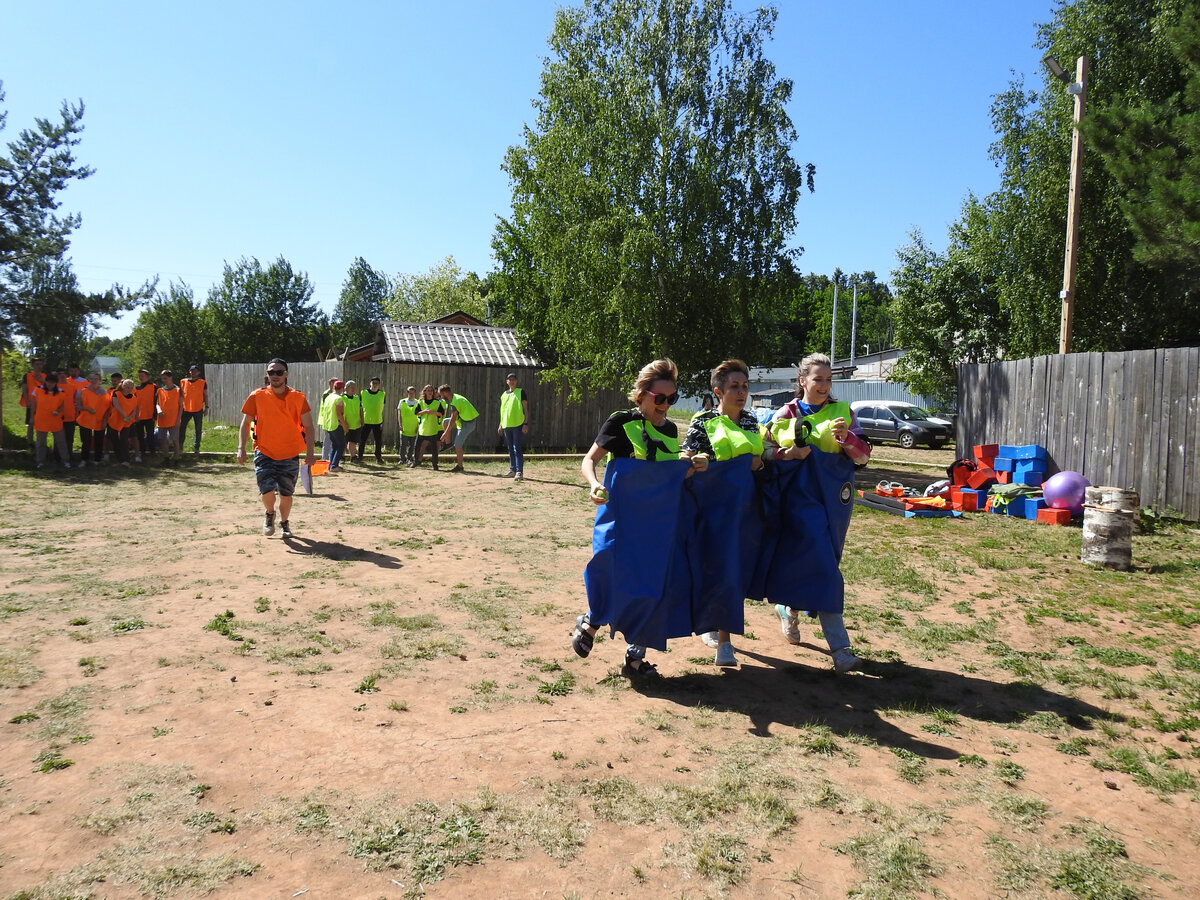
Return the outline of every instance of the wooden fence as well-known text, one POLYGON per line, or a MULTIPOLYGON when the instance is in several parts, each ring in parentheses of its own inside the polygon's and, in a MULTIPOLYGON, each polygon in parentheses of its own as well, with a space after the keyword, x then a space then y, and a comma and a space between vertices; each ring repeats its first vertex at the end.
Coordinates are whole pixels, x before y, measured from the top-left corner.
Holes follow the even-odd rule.
POLYGON ((1198 522, 1200 515, 1200 346, 1115 353, 1086 353, 1039 357, 1002 363, 958 366, 958 441, 959 450, 966 455, 973 444, 1039 444, 1047 447, 1051 471, 1077 470, 1094 484, 1137 490, 1143 506, 1198 522))
MULTIPOLYGON (((542 383, 540 370, 533 368, 515 368, 350 362, 290 363, 288 384, 306 394, 315 412, 331 378, 356 381, 360 390, 368 387, 371 377, 379 377, 386 393, 384 427, 385 446, 395 447, 399 433, 395 408, 411 384, 420 391, 426 385, 450 384, 455 392, 467 397, 480 413, 479 425, 467 443, 467 452, 504 452, 502 439, 497 435, 500 395, 506 390, 505 375, 515 371, 529 403, 529 429, 525 446, 527 451, 566 450, 584 452, 592 443, 603 421, 611 412, 631 405, 620 391, 597 392, 574 404, 567 401, 567 391, 542 383)), ((209 365, 204 372, 209 391, 211 418, 231 424, 240 423, 242 405, 250 392, 261 386, 266 362, 257 364, 209 365)))

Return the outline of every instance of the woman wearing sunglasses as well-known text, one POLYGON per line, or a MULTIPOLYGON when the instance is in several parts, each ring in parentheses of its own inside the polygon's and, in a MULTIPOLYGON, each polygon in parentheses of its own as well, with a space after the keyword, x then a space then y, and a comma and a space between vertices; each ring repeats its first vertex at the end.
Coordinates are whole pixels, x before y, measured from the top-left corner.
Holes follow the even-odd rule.
MULTIPOLYGON (((581 470, 589 486, 591 501, 598 506, 608 503, 608 493, 596 471, 597 464, 604 458, 628 458, 652 461, 677 461, 679 457, 678 428, 668 417, 669 408, 679 399, 676 389, 677 369, 670 359, 658 359, 642 368, 628 397, 635 407, 612 414, 605 422, 581 464, 581 470)), ((591 652, 597 628, 607 623, 593 621, 590 610, 577 618, 572 638, 573 649, 582 658, 591 652)), ((634 679, 654 678, 658 675, 656 667, 645 659, 646 647, 630 643, 627 647, 623 672, 634 679)), ((696 459, 692 467, 699 470, 707 464, 707 459, 696 459)))
MULTIPOLYGON (((752 455, 751 471, 762 469, 763 442, 757 418, 745 409, 749 396, 749 369, 740 359, 723 360, 713 371, 709 380, 718 404, 714 409, 701 412, 693 418, 684 441, 683 454, 685 458, 704 455, 716 461, 727 461, 747 454, 752 455)), ((716 648, 715 665, 725 667, 737 666, 737 662, 728 630, 702 634, 705 644, 716 648)))

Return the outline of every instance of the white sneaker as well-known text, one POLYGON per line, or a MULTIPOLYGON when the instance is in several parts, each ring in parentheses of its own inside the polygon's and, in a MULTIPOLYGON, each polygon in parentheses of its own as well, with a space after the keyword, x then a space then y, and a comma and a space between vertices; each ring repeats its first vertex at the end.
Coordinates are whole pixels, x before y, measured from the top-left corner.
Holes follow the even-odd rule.
POLYGON ((788 608, 781 604, 776 604, 775 609, 780 618, 782 634, 790 644, 797 645, 801 643, 802 639, 799 628, 799 620, 797 615, 791 614, 788 608))
POLYGON ((721 667, 737 667, 737 662, 732 643, 727 641, 719 644, 714 661, 715 665, 721 667))
POLYGON ((262 529, 262 534, 265 536, 269 536, 273 535, 275 531, 274 518, 274 513, 265 513, 262 529))
POLYGON ((522 473, 517 472, 513 477, 514 482, 523 482, 523 477, 522 473))
POLYGON ((846 647, 832 652, 835 671, 840 674, 846 673, 860 666, 862 661, 851 652, 850 648, 846 647))
POLYGON ((704 644, 710 648, 715 649, 719 646, 718 632, 714 631, 710 631, 701 634, 700 636, 704 644))

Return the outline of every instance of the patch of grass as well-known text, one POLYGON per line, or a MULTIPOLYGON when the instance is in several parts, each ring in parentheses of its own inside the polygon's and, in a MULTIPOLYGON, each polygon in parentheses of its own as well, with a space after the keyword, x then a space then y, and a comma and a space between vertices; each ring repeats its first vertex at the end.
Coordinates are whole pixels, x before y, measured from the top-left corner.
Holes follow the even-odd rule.
POLYGON ((547 682, 539 680, 538 692, 552 696, 567 696, 574 688, 576 681, 574 674, 569 671, 562 671, 557 678, 552 682, 547 682))
POLYGON ((850 856, 855 866, 866 878, 853 889, 857 895, 875 900, 899 900, 925 889, 927 879, 939 875, 941 870, 921 847, 914 835, 899 833, 889 827, 857 837, 833 846, 836 851, 850 856))
POLYGON ((122 634, 144 629, 148 624, 140 618, 133 619, 120 621, 115 623, 110 627, 115 634, 122 634))
POLYGON ((0 688, 20 688, 29 686, 39 680, 42 675, 42 671, 30 661, 34 655, 31 649, 22 647, 14 649, 10 648, 0 648, 0 688))
POLYGON ((89 656, 80 658, 77 664, 82 670, 83 677, 93 677, 106 667, 100 662, 98 658, 89 656))
POLYGON ((898 773, 901 779, 914 784, 922 784, 928 776, 928 764, 924 758, 913 752, 903 748, 892 748, 891 752, 899 759, 898 773))
POLYGON ((995 767, 995 771, 999 779, 1007 784, 1012 785, 1024 779, 1026 772, 1026 768, 1008 758, 999 762, 995 767))
POLYGON ((1082 644, 1074 648, 1074 654, 1080 659, 1094 659, 1105 665, 1112 667, 1147 666, 1154 665, 1155 661, 1152 657, 1127 649, 1108 647, 1096 647, 1089 644, 1082 644))
POLYGON ((692 866, 700 875, 713 880, 726 887, 733 887, 748 873, 747 846, 744 840, 732 835, 705 832, 692 838, 688 844, 688 852, 691 858, 692 866))
POLYGON ((375 827, 369 831, 351 834, 349 854, 376 868, 404 869, 423 884, 440 881, 450 869, 483 861, 487 835, 476 819, 462 810, 443 811, 432 803, 416 803, 393 821, 375 827))
POLYGON ((216 614, 210 622, 204 626, 204 630, 215 632, 234 642, 245 642, 254 643, 253 638, 249 639, 234 630, 233 625, 235 618, 233 611, 228 609, 223 613, 216 614))
POLYGON ((65 769, 75 765, 73 761, 62 756, 60 750, 52 748, 39 753, 34 759, 35 770, 44 773, 65 769))
POLYGON ((1107 753, 1105 759, 1094 759, 1091 764, 1099 770, 1116 771, 1131 775, 1136 783, 1166 794, 1193 790, 1197 787, 1195 779, 1188 771, 1170 766, 1166 757, 1143 756, 1140 750, 1134 747, 1124 746, 1114 748, 1107 753))
POLYGON ((993 805, 993 813, 997 818, 1023 829, 1030 830, 1040 827, 1050 812, 1048 804, 1040 798, 1013 794, 1002 794, 993 805))
POLYGON ((363 678, 358 686, 354 690, 355 693, 364 694, 375 693, 378 689, 377 682, 380 677, 380 673, 371 673, 363 678))

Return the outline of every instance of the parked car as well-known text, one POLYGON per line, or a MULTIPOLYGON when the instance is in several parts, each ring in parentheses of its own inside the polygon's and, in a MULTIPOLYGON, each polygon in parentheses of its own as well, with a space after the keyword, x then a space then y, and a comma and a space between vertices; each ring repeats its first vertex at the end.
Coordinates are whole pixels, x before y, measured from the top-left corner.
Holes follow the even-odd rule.
POLYGON ((907 449, 922 443, 937 450, 948 442, 953 435, 953 425, 948 420, 936 417, 921 407, 902 401, 877 401, 863 400, 850 403, 858 423, 864 434, 871 442, 892 441, 907 449))

